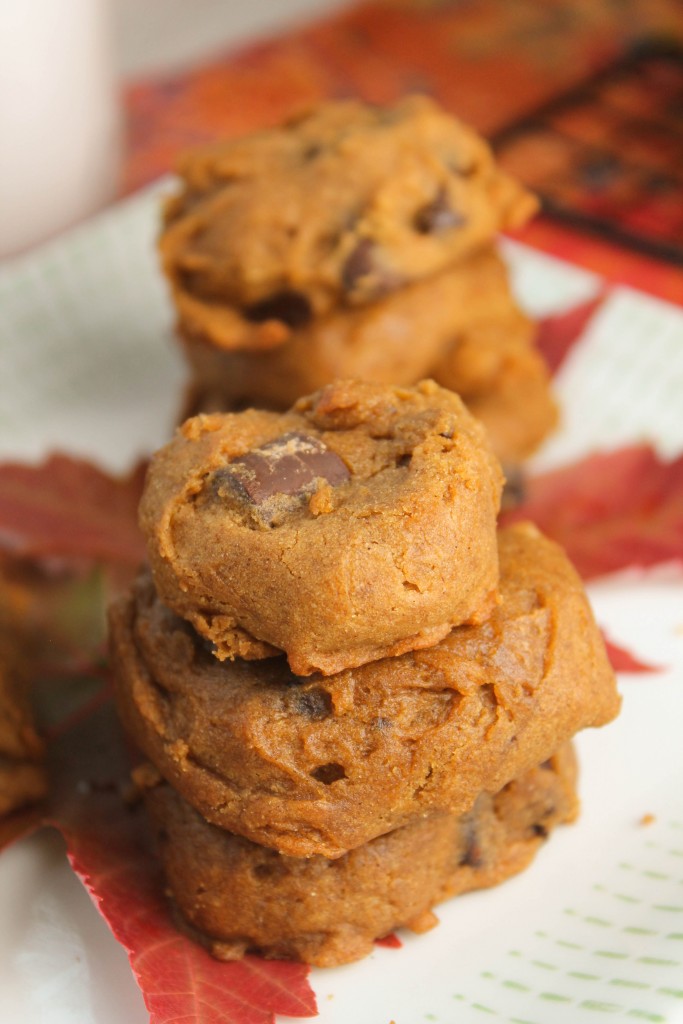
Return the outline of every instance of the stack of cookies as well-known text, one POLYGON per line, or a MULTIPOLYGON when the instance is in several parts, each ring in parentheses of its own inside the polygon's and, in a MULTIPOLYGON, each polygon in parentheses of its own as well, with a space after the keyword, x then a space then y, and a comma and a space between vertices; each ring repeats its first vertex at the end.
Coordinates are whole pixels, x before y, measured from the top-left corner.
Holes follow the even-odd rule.
POLYGON ((412 385, 426 376, 459 393, 471 411, 487 425, 498 458, 514 466, 529 455, 555 424, 556 412, 544 363, 534 346, 534 327, 515 302, 496 243, 499 231, 520 226, 537 209, 535 199, 496 165, 488 144, 425 97, 411 97, 386 110, 353 102, 327 104, 279 128, 240 140, 208 146, 190 153, 180 164, 181 190, 167 202, 160 251, 176 309, 179 335, 193 374, 189 412, 232 410, 249 406, 286 410, 297 398, 341 377, 398 385, 412 385))
POLYGON ((367 955, 375 939, 404 924, 420 932, 435 922, 431 907, 453 894, 497 883, 525 866, 554 826, 576 815, 575 766, 569 742, 577 730, 609 721, 619 710, 613 675, 579 579, 559 548, 528 525, 495 532, 503 477, 484 430, 456 395, 429 381, 407 389, 346 381, 332 383, 283 413, 252 410, 192 417, 152 460, 140 510, 151 566, 111 614, 112 651, 122 722, 149 761, 136 771, 157 827, 169 892, 184 924, 218 957, 235 958, 249 950, 328 966, 367 955))

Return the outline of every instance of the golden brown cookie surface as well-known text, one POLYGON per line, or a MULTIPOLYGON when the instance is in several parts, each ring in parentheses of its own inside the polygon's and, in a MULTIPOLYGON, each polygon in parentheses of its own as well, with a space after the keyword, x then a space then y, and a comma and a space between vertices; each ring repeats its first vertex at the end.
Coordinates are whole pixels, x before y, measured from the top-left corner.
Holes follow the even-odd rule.
POLYGON ((347 381, 330 385, 281 415, 250 410, 240 414, 200 417, 187 421, 173 442, 153 457, 141 506, 141 525, 146 535, 153 574, 162 599, 214 644, 217 657, 261 657, 285 650, 293 671, 302 676, 318 670, 326 674, 435 643, 457 623, 482 620, 495 602, 498 573, 495 528, 502 478, 481 426, 467 412, 458 397, 430 382, 403 389, 347 381))
POLYGON ((334 312, 290 331, 286 341, 273 348, 259 348, 252 344, 228 349, 217 343, 215 322, 213 335, 185 330, 180 339, 193 376, 186 414, 233 410, 251 406, 279 410, 288 407, 300 395, 321 387, 335 377, 349 377, 408 386, 425 374, 459 394, 470 411, 485 424, 495 454, 504 463, 518 464, 532 454, 558 421, 547 366, 534 345, 535 326, 515 304, 502 260, 493 250, 484 250, 456 266, 361 308, 334 312))
POLYGON ((433 377, 441 385, 457 392, 473 415, 484 424, 493 449, 503 465, 518 465, 531 455, 557 424, 558 412, 552 393, 547 365, 533 343, 533 329, 530 321, 516 310, 504 318, 491 317, 470 324, 461 331, 451 348, 433 368, 433 377))

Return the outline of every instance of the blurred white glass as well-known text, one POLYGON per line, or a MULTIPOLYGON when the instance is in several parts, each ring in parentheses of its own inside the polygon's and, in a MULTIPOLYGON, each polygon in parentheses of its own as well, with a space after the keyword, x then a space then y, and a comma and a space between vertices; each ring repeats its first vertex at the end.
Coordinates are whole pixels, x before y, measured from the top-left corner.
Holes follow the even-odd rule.
POLYGON ((107 0, 0 0, 0 257, 20 252, 91 214, 114 196, 120 173, 121 119, 107 0))

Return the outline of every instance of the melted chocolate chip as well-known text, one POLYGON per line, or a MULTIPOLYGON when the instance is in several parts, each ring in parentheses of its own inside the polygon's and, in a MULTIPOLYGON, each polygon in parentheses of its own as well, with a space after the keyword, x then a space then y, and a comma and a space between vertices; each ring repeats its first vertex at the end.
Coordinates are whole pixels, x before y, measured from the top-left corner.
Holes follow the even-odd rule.
POLYGON ((543 838, 547 838, 548 834, 548 828, 541 823, 537 823, 532 826, 532 833, 536 836, 543 838))
POLYGON ((323 150, 323 146, 319 144, 311 144, 302 152, 302 159, 306 162, 314 160, 323 150))
POLYGON ((462 226, 465 222, 464 216, 452 207, 446 192, 442 188, 433 200, 418 210, 414 218, 414 225, 417 231, 424 234, 438 234, 462 226))
POLYGON ((460 860, 460 865, 476 868, 483 867, 485 860, 479 840, 475 823, 471 818, 463 823, 464 835, 464 851, 460 860))
POLYGON ((388 268, 382 265, 379 246, 372 238, 360 238, 348 256, 342 270, 341 279, 343 287, 347 294, 368 299, 378 298, 392 291, 401 284, 399 277, 388 268))
POLYGON ((310 773, 312 777, 326 785, 329 785, 347 777, 344 767, 337 763, 330 763, 319 766, 310 773))
POLYGON ((248 307, 244 310, 245 317, 252 322, 260 323, 270 320, 278 320, 293 328, 303 327, 309 323, 312 317, 312 309, 306 296, 299 292, 291 290, 281 292, 248 307))
POLYGON ((325 689, 315 688, 296 693, 293 700, 295 712, 313 721, 322 721, 331 715, 333 709, 331 695, 325 689))
POLYGON ((513 509, 519 506, 524 500, 526 496, 526 479, 524 473, 518 465, 506 464, 503 468, 505 479, 505 483, 502 497, 501 506, 503 510, 513 509))
POLYGON ((351 474, 342 459, 328 448, 320 439, 296 432, 291 432, 245 454, 214 474, 213 487, 219 497, 236 503, 241 510, 250 514, 260 525, 272 526, 281 515, 297 505, 316 490, 317 482, 321 479, 334 486, 348 480, 351 474))
POLYGON ((375 272, 375 263, 374 256, 376 248, 375 242, 369 238, 361 238, 347 258, 342 270, 342 283, 345 290, 349 292, 354 291, 362 279, 369 276, 375 272))
POLYGON ((383 732, 391 729, 393 724, 389 718, 383 717, 376 717, 372 722, 372 726, 373 728, 383 732))
POLYGON ((273 858, 254 865, 252 869, 252 872, 255 877, 259 879, 265 879, 280 875, 282 872, 277 861, 273 858))

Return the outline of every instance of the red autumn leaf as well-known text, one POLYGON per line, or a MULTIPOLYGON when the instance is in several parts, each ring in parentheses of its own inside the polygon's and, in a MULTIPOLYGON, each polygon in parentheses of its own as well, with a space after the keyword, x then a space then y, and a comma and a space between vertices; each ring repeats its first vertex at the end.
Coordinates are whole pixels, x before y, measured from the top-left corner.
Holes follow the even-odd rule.
POLYGON ((311 1016, 316 1013, 315 997, 307 982, 308 966, 249 957, 234 963, 220 963, 174 927, 163 893, 163 880, 153 851, 143 807, 127 805, 122 795, 127 788, 128 766, 123 739, 106 689, 93 703, 88 714, 79 713, 72 724, 51 747, 51 765, 54 787, 48 822, 59 829, 66 840, 69 860, 118 940, 125 947, 149 1011, 151 1024, 274 1024, 274 1015, 311 1016))
POLYGON ((630 567, 646 567, 669 561, 683 562, 683 456, 669 462, 662 462, 649 445, 637 445, 606 453, 592 455, 574 464, 529 479, 526 498, 521 505, 501 517, 503 525, 522 520, 531 520, 546 534, 562 545, 584 579, 589 579, 630 567))
POLYGON ((37 467, 13 463, 0 464, 0 547, 13 556, 40 558, 55 556, 137 566, 144 556, 144 546, 137 524, 137 509, 145 468, 140 465, 125 479, 115 479, 86 461, 56 454, 37 467))
POLYGON ((607 294, 603 291, 596 296, 562 313, 545 317, 538 322, 536 344, 553 374, 558 371, 574 344, 580 339, 590 320, 603 303, 607 294))
POLYGON ((660 666, 650 665, 639 660, 627 650, 615 644, 605 635, 603 630, 603 638, 610 662, 615 672, 634 673, 656 673, 662 670, 660 666))

